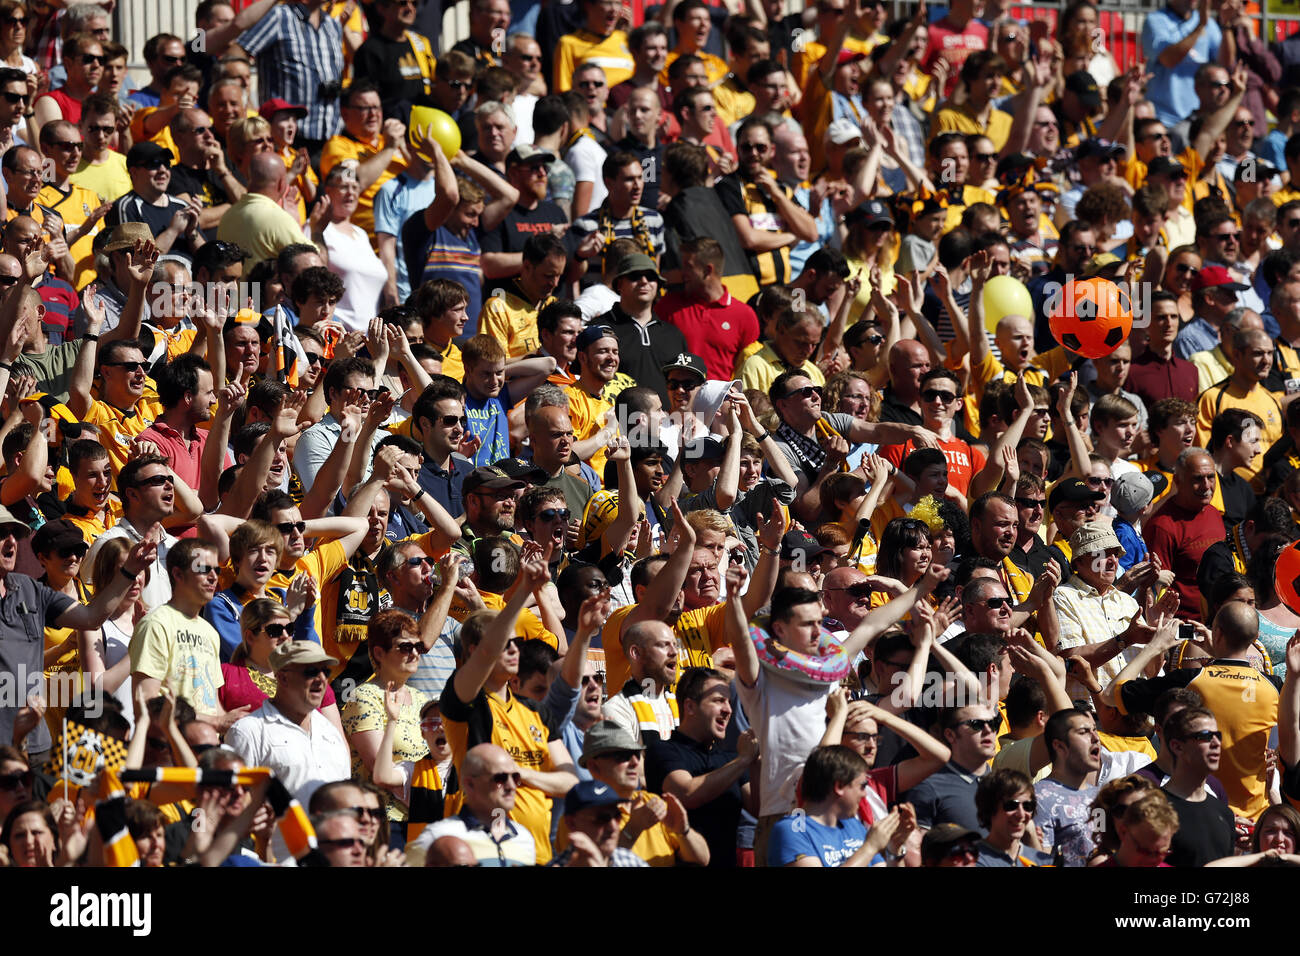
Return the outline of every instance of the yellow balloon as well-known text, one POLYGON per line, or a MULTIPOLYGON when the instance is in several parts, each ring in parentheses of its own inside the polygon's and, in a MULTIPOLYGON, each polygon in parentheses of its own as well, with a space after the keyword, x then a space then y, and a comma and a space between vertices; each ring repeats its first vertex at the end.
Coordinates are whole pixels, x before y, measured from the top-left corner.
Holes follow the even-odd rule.
POLYGON ((984 285, 982 299, 986 327, 990 334, 995 334, 997 323, 1004 317, 1010 315, 1022 316, 1032 321, 1034 314, 1031 296, 1025 285, 1011 276, 1001 275, 990 278, 984 285))
POLYGON ((414 106, 411 111, 408 140, 413 149, 427 159, 431 159, 429 148, 432 143, 437 143, 444 154, 450 161, 461 148, 461 134, 456 122, 449 114, 435 108, 423 106, 414 106))

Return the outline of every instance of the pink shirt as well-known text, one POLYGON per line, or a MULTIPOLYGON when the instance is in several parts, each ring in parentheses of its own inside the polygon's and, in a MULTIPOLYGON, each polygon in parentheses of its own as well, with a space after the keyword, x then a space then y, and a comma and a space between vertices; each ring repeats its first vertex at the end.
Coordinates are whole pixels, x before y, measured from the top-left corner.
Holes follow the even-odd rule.
POLYGON ((944 95, 950 95, 956 84, 961 67, 970 53, 988 48, 989 29, 973 18, 959 32, 946 16, 929 26, 928 44, 922 60, 922 70, 928 72, 940 53, 944 53, 951 67, 944 95))
POLYGON ((196 429, 197 438, 189 442, 176 430, 160 419, 140 433, 138 439, 152 442, 158 446, 161 453, 169 459, 176 474, 193 490, 197 493, 199 489, 201 456, 209 433, 203 429, 196 429))

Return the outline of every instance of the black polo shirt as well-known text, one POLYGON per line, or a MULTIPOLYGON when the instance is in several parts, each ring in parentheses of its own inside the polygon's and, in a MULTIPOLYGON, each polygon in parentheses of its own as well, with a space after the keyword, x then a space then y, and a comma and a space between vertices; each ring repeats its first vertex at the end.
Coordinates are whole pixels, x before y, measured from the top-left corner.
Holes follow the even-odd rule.
MULTIPOLYGON (((646 788, 655 793, 662 793, 665 778, 674 771, 685 770, 694 778, 710 773, 737 758, 736 751, 724 749, 722 744, 712 741, 705 746, 676 729, 668 740, 654 739, 648 742, 645 758, 646 788)), ((747 771, 713 800, 688 812, 690 825, 704 835, 710 851, 710 867, 729 868, 736 866, 737 828, 743 806, 742 785, 749 780, 747 771)))
POLYGON ((652 311, 650 321, 643 325, 634 319, 615 303, 611 311, 600 317, 597 323, 612 327, 619 343, 620 355, 620 370, 628 374, 640 385, 654 389, 659 395, 665 409, 671 407, 662 367, 681 353, 690 351, 682 332, 676 326, 659 320, 652 311))
POLYGON ((922 416, 911 408, 909 404, 900 399, 890 385, 883 390, 881 410, 879 418, 880 422, 894 422, 920 426, 924 424, 922 416))

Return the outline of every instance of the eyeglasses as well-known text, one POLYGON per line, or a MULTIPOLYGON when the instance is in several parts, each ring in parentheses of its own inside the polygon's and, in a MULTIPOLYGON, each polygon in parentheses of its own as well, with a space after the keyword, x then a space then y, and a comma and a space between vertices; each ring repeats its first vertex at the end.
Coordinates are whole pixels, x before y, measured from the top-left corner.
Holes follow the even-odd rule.
POLYGON ((83 558, 89 547, 84 545, 80 546, 72 545, 58 549, 58 556, 63 559, 68 559, 74 557, 83 558))
POLYGON ((843 738, 874 742, 878 741, 882 735, 879 732, 873 733, 845 731, 842 735, 843 738))
POLYGON ((144 478, 138 479, 134 487, 164 487, 174 485, 174 477, 169 474, 162 474, 144 478))
POLYGON ((589 80, 585 81, 580 81, 575 84, 573 84, 579 88, 586 89, 598 89, 604 87, 605 85, 604 81, 596 80, 589 80))
POLYGON ((976 162, 994 162, 997 158, 997 153, 975 153, 973 157, 976 162))
POLYGON ((1110 489, 1114 483, 1114 479, 1109 477, 1104 478, 1092 476, 1086 479, 1087 483, 1094 488, 1103 487, 1110 489))
POLYGON ((415 556, 407 559, 405 563, 406 567, 416 567, 429 566, 431 567, 435 564, 434 559, 428 556, 415 556))
POLYGON ((1019 507, 1031 509, 1043 509, 1046 505, 1046 499, 1041 499, 1021 497, 1016 497, 1015 502, 1019 507))
POLYGON ((353 813, 359 818, 364 818, 368 817, 377 822, 383 819, 386 815, 386 810, 380 807, 365 807, 355 806, 346 808, 345 809, 353 813))
POLYGON ((1193 740, 1204 743, 1212 740, 1222 742, 1222 732, 1218 730, 1202 730, 1183 735, 1180 739, 1185 740, 1193 740))
POLYGON ((98 64, 102 66, 107 62, 107 58, 103 55, 98 55, 86 53, 81 55, 81 64, 88 66, 98 64))
POLYGON ((969 719, 960 722, 953 726, 964 726, 971 729, 978 734, 986 730, 996 734, 1001 722, 997 719, 969 719))
POLYGON ((148 365, 143 361, 123 361, 121 362, 110 362, 102 363, 102 367, 114 367, 121 368, 128 372, 145 371, 148 365))
POLYGON ((389 393, 389 388, 386 386, 381 386, 377 388, 368 389, 364 390, 368 398, 373 401, 377 400, 381 395, 385 395, 389 393))
POLYGON ((307 666, 302 668, 300 672, 304 680, 313 680, 320 676, 328 676, 328 668, 323 666, 307 666))
POLYGON ((422 642, 410 641, 403 641, 394 645, 393 649, 399 653, 408 656, 412 654, 421 655, 426 651, 425 647, 422 642))
MULTIPOLYGON (((1189 274, 1194 277, 1199 274, 1199 268, 1186 263, 1179 263, 1175 265, 1175 269, 1178 274, 1189 274)), ((1300 220, 1296 220, 1294 226, 1300 226, 1300 220)))
POLYGON ((701 387, 701 383, 695 379, 669 378, 667 381, 667 389, 670 391, 685 391, 689 392, 697 390, 701 387))
POLYGON ((966 842, 952 845, 947 851, 946 858, 953 859, 961 857, 968 857, 973 858, 978 857, 978 851, 973 843, 966 842))
POLYGON ((1144 140, 1171 140, 1170 134, 1167 132, 1149 133, 1140 138, 1144 140))
MULTIPOLYGON (((94 133, 105 136, 115 133, 116 127, 108 125, 92 125, 87 127, 87 132, 94 133)), ((6 98, 15 95, 6 93, 6 98)), ((10 102, 19 102, 11 99, 10 102)), ((20 98, 25 100, 25 97, 20 98)))
POLYGON ((354 837, 350 838, 322 839, 318 838, 318 846, 327 849, 359 849, 364 850, 366 847, 366 842, 360 837, 354 837))
POLYGON ((948 391, 933 389, 922 390, 921 396, 924 402, 933 402, 937 401, 943 404, 948 404, 954 401, 956 397, 955 393, 948 391))
POLYGON ((820 398, 822 394, 822 390, 820 387, 811 385, 788 391, 783 398, 793 398, 808 399, 814 396, 820 398))
POLYGON ((1254 118, 1247 118, 1233 121, 1232 125, 1237 127, 1246 128, 1253 128, 1255 124, 1254 118))
POLYGON ((601 683, 598 677, 594 675, 583 675, 581 679, 582 686, 594 685, 601 683))
POLYGON ((508 782, 512 782, 516 788, 521 785, 522 775, 517 771, 513 772, 503 772, 492 774, 490 778, 493 784, 496 786, 504 787, 508 782))
POLYGON ((296 522, 288 522, 276 523, 275 528, 283 535, 289 535, 296 531, 300 534, 305 534, 307 522, 300 520, 296 522))
POLYGON ((28 19, 26 16, 17 16, 17 15, 5 19, 4 21, 7 25, 16 26, 25 26, 28 19))
POLYGON ((566 508, 559 509, 553 508, 549 508, 538 512, 538 519, 545 522, 550 522, 558 519, 565 521, 569 519, 571 512, 566 508))
POLYGON ((1035 128, 1059 128, 1059 124, 1053 120, 1044 120, 1042 121, 1037 121, 1033 124, 1035 128))
POLYGON ((1020 800, 1008 799, 1003 801, 1002 808, 1003 812, 1011 813, 1023 808, 1026 813, 1033 815, 1036 813, 1036 800, 1032 798, 1024 800, 1020 800))
POLYGON ((266 634, 274 638, 279 638, 285 636, 289 630, 288 625, 279 623, 271 623, 263 626, 261 630, 266 634))
POLYGON ((992 610, 1000 610, 1008 607, 1012 604, 1010 597, 991 597, 982 602, 977 602, 992 610))
POLYGON ((766 152, 771 144, 763 143, 743 143, 738 145, 741 152, 756 152, 761 154, 766 152))
POLYGON ((447 428, 451 428, 458 425, 463 428, 467 427, 468 420, 466 416, 445 415, 440 418, 442 426, 447 428))
POLYGON ((160 54, 157 58, 160 62, 175 64, 180 64, 185 62, 185 57, 182 55, 164 55, 160 54))
POLYGON ((11 791, 21 788, 30 788, 33 780, 33 772, 30 770, 15 773, 0 775, 0 790, 11 791))

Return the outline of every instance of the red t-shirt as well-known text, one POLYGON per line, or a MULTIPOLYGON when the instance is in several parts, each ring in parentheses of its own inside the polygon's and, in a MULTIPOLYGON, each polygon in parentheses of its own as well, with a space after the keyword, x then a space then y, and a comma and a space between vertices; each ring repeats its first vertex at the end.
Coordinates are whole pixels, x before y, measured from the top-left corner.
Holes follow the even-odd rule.
POLYGON ((1143 527, 1143 537, 1151 553, 1160 557, 1163 567, 1172 571, 1175 577, 1174 586, 1179 596, 1178 618, 1199 620, 1201 596, 1197 582, 1197 573, 1203 553, 1215 542, 1223 540, 1225 533, 1223 515, 1208 503, 1197 512, 1180 507, 1171 497, 1143 527))
POLYGON ((948 16, 930 24, 928 43, 922 62, 922 70, 928 73, 940 52, 944 52, 951 67, 944 94, 949 95, 955 87, 961 67, 970 53, 988 48, 989 29, 973 18, 960 31, 955 28, 948 16))
POLYGON ((682 293, 670 293, 659 300, 654 309, 660 319, 676 326, 682 333, 691 352, 703 360, 711 380, 731 381, 739 355, 745 346, 757 341, 760 332, 757 316, 749 306, 733 297, 725 288, 722 297, 714 302, 706 304, 692 300, 682 293))
MULTIPOLYGON (((986 457, 982 451, 975 449, 964 441, 956 438, 948 438, 939 442, 948 463, 948 472, 949 484, 963 495, 967 494, 972 477, 984 468, 986 457)), ((885 446, 880 449, 879 454, 896 467, 901 468, 902 462, 916 447, 912 440, 905 443, 885 446)))
POLYGON ((65 92, 62 87, 51 91, 37 98, 37 101, 46 96, 55 100, 59 107, 63 119, 76 124, 80 122, 82 107, 81 101, 74 99, 65 92))

